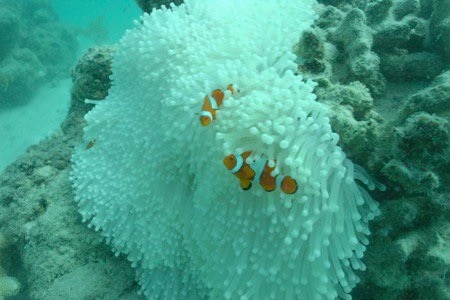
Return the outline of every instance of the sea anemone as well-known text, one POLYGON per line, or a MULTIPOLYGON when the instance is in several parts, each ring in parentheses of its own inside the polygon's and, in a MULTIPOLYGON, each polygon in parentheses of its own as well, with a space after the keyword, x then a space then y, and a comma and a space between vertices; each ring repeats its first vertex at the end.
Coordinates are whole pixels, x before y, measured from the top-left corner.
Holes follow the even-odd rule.
POLYGON ((339 296, 345 298, 359 280, 353 270, 364 270, 365 266, 360 260, 368 242, 368 221, 379 213, 377 205, 355 179, 373 188, 373 184, 364 171, 350 162, 337 144, 339 137, 332 131, 325 106, 315 101, 314 83, 296 74, 295 56, 291 50, 301 34, 315 20, 314 1, 252 0, 186 0, 183 5, 160 9, 144 15, 133 30, 128 31, 120 42, 112 64, 114 83, 107 98, 86 115, 85 142, 73 155, 72 179, 80 212, 84 220, 100 231, 118 253, 125 253, 138 271, 139 281, 146 296, 151 299, 210 298, 334 299, 339 296), (258 185, 258 177, 249 190, 242 190, 237 179, 221 164, 225 155, 252 151, 251 160, 262 161, 276 167, 272 175, 282 174, 294 178, 299 189, 291 195, 279 191, 267 192, 258 185), (216 89, 225 89, 230 83, 239 88, 236 93, 228 94, 211 125, 206 127, 200 126, 199 115, 204 98, 216 89))

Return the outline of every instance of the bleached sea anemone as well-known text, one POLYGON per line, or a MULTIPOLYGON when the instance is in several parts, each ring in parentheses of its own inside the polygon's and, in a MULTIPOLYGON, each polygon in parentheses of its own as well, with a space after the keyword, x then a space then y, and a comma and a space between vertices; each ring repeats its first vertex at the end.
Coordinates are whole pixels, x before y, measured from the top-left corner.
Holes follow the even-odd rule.
POLYGON ((376 204, 355 179, 373 188, 373 184, 361 168, 355 168, 337 145, 338 135, 332 132, 325 107, 316 101, 313 93, 314 83, 296 74, 295 56, 291 50, 301 34, 315 19, 314 0, 286 0, 186 0, 182 6, 156 10, 144 17, 121 39, 113 61, 113 85, 107 98, 86 115, 85 143, 74 153, 72 178, 80 213, 89 224, 99 230, 118 253, 125 253, 137 270, 142 289, 148 299, 238 299, 322 299, 347 298, 359 279, 353 271, 366 269, 361 260, 368 241, 368 221, 379 213, 376 204), (267 192, 255 183, 247 192, 241 189, 237 180, 221 163, 226 154, 252 151, 252 157, 277 166, 273 176, 279 173, 290 176, 298 182, 298 189, 292 196, 279 191, 267 192), (231 83, 240 90, 227 96, 210 126, 200 126, 199 115, 204 97, 216 89, 225 89, 231 83))

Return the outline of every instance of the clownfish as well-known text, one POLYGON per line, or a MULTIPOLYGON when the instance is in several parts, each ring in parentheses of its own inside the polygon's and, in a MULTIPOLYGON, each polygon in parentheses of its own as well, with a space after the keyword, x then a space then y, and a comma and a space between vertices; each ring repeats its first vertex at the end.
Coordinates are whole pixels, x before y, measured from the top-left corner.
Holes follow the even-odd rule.
POLYGON ((224 166, 239 179, 241 187, 245 190, 247 190, 251 187, 252 181, 256 178, 263 189, 268 192, 274 191, 278 187, 283 192, 287 194, 294 194, 298 189, 298 185, 295 179, 290 176, 285 176, 278 174, 272 177, 272 173, 276 166, 275 163, 271 168, 268 161, 255 161, 249 164, 245 161, 250 155, 252 151, 247 151, 239 155, 230 154, 223 159, 224 166))
POLYGON ((231 172, 239 179, 242 189, 246 190, 250 189, 253 180, 255 175, 255 171, 251 167, 245 160, 251 155, 251 151, 247 151, 236 157, 233 153, 229 155, 224 158, 223 162, 226 168, 231 172))
POLYGON ((95 145, 96 141, 95 139, 91 140, 87 143, 87 144, 85 148, 85 150, 89 149, 93 147, 95 145))
MULTIPOLYGON (((220 89, 216 89, 210 95, 206 95, 204 99, 202 109, 200 113, 200 122, 202 126, 208 126, 216 117, 216 111, 222 104, 225 97, 225 92, 220 89)), ((232 84, 229 84, 226 89, 227 90, 234 94, 235 90, 232 84)))

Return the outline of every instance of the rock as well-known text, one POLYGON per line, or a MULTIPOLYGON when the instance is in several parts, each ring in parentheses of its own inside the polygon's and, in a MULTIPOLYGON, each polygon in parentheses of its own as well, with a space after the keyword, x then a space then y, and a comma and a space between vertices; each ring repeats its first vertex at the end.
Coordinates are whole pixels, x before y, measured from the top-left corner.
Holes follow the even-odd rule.
POLYGON ((439 74, 445 68, 441 57, 435 54, 427 52, 408 53, 397 55, 381 55, 381 72, 385 77, 394 81, 415 80, 425 80, 433 78, 439 74))
POLYGON ((409 97, 406 102, 400 114, 400 116, 403 120, 415 112, 422 111, 432 114, 442 114, 446 117, 449 118, 450 102, 450 71, 446 71, 434 79, 429 86, 409 97))
POLYGON ((329 109, 331 123, 333 130, 339 134, 342 145, 348 156, 357 162, 367 161, 373 150, 374 143, 369 142, 377 136, 376 127, 382 120, 377 114, 372 111, 373 104, 373 100, 367 88, 359 82, 353 82, 348 85, 332 84, 323 80, 315 90, 319 101, 328 105, 329 109))
POLYGON ((425 42, 427 38, 428 30, 428 22, 424 19, 412 16, 411 17, 407 17, 402 20, 407 23, 410 28, 409 39, 398 46, 403 49, 407 49, 410 52, 420 52, 425 50, 425 42))
POLYGON ((34 171, 33 176, 34 174, 34 179, 33 179, 36 184, 40 184, 51 179, 51 177, 55 175, 57 172, 57 170, 56 169, 52 167, 47 165, 39 168, 34 171))
MULTIPOLYGON (((395 185, 399 184, 403 191, 404 190, 411 186, 415 185, 415 179, 413 175, 406 165, 402 162, 396 159, 392 159, 385 165, 381 171, 391 182, 395 185)), ((398 186, 393 188, 398 189, 398 186)))
POLYGON ((449 155, 448 150, 449 146, 448 135, 448 122, 446 119, 423 112, 415 113, 407 119, 403 127, 400 128, 402 137, 399 142, 399 147, 403 153, 403 157, 408 160, 420 161, 422 165, 429 165, 435 168, 448 160, 449 155))
POLYGON ((433 11, 431 15, 430 22, 430 40, 429 47, 436 50, 446 62, 450 61, 450 0, 433 0, 433 11))
POLYGON ((17 294, 19 294, 18 293, 20 289, 20 284, 17 280, 17 279, 12 277, 6 276, 2 276, 0 273, 0 299, 4 299, 3 297, 13 296, 17 294))
POLYGON ((365 12, 368 24, 372 25, 381 23, 382 21, 386 19, 389 13, 389 11, 394 1, 390 0, 379 0, 375 1, 369 2, 365 10, 365 12))
POLYGON ((393 52, 396 48, 410 40, 411 29, 409 24, 405 22, 400 22, 396 21, 394 22, 384 22, 381 26, 373 36, 374 42, 374 48, 379 51, 386 52, 393 52))
POLYGON ((392 10, 394 17, 396 20, 400 20, 407 15, 412 14, 416 15, 419 11, 420 5, 419 0, 399 0, 395 1, 394 6, 392 10))
POLYGON ((99 100, 103 99, 108 95, 108 91, 111 86, 110 75, 112 74, 111 69, 111 62, 114 51, 114 47, 105 46, 101 47, 94 46, 88 50, 78 62, 72 74, 73 85, 72 90, 74 97, 81 100, 88 99, 99 100))
POLYGON ((318 88, 316 91, 319 101, 322 102, 333 105, 346 105, 350 106, 353 113, 353 117, 358 121, 365 120, 369 117, 369 113, 373 107, 373 100, 370 94, 368 89, 361 83, 356 81, 347 85, 333 84, 328 84, 325 89, 318 88))
POLYGON ((346 56, 346 64, 351 75, 349 80, 358 80, 365 84, 374 95, 379 95, 383 93, 385 85, 383 76, 379 72, 379 67, 380 61, 378 55, 371 50, 373 41, 372 34, 372 30, 366 24, 364 13, 358 9, 354 9, 348 12, 346 16, 337 29, 333 32, 332 39, 343 49, 346 56))
POLYGON ((343 19, 345 15, 338 9, 332 6, 319 6, 319 12, 320 16, 315 22, 316 25, 321 28, 326 29, 324 28, 336 27, 340 24, 343 19))
POLYGON ((296 47, 295 51, 298 55, 298 66, 299 70, 305 77, 312 78, 319 74, 323 74, 325 73, 330 74, 331 72, 330 68, 331 68, 330 64, 326 62, 325 55, 325 39, 321 35, 323 34, 317 29, 315 30, 311 29, 309 30, 305 30, 300 38, 299 42, 296 47))

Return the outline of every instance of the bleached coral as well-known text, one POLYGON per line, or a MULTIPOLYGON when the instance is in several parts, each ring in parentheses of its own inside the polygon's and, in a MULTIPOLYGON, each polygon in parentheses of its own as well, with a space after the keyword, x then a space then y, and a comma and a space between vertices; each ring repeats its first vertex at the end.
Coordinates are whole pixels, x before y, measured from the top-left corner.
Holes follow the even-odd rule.
POLYGON ((138 270, 139 280, 147 297, 165 299, 210 297, 214 298, 333 299, 339 296, 345 298, 359 280, 353 270, 364 270, 365 266, 360 260, 367 244, 368 223, 378 212, 377 205, 355 179, 374 187, 363 170, 353 165, 337 145, 339 136, 332 132, 325 107, 317 102, 312 92, 315 84, 296 75, 295 57, 291 50, 301 34, 314 20, 314 1, 187 0, 178 8, 156 10, 145 16, 121 40, 113 62, 113 86, 108 97, 86 115, 85 142, 74 155, 72 177, 81 214, 85 220, 101 232, 118 252, 126 253, 138 270), (248 191, 242 191, 237 181, 221 163, 227 154, 252 150, 254 157, 277 162, 278 172, 291 176, 299 183, 299 190, 292 196, 278 191, 267 193, 256 184, 248 191), (211 127, 201 127, 198 118, 204 96, 219 88, 223 89, 229 84, 236 85, 240 91, 226 98, 211 127))

